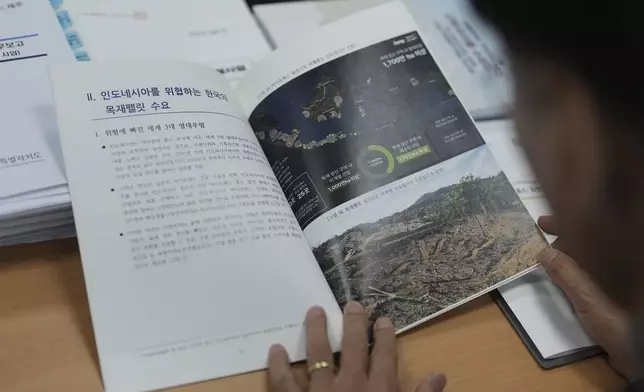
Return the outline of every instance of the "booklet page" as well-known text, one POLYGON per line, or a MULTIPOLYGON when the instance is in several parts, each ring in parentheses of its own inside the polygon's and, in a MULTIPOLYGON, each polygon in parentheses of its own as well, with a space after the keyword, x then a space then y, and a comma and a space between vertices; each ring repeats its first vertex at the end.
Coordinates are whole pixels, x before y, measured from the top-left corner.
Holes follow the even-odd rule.
POLYGON ((304 359, 303 314, 315 303, 328 309, 331 340, 337 349, 342 315, 244 115, 220 74, 203 66, 175 63, 87 63, 52 69, 52 74, 63 148, 94 328, 105 385, 108 391, 134 391, 154 389, 264 368, 269 345, 278 341, 286 346, 293 360, 304 359))
POLYGON ((238 87, 253 129, 340 305, 354 298, 363 302, 372 316, 389 315, 399 329, 407 328, 480 294, 525 271, 536 262, 536 254, 546 245, 529 215, 432 56, 403 5, 395 2, 378 6, 322 27, 316 34, 280 49, 253 70, 238 87))
POLYGON ((0 1, 0 96, 0 116, 3 120, 0 135, 3 140, 0 146, 0 200, 37 190, 65 184, 65 179, 59 155, 59 144, 55 120, 55 110, 53 105, 47 67, 49 63, 75 61, 48 1, 44 0, 0 1))

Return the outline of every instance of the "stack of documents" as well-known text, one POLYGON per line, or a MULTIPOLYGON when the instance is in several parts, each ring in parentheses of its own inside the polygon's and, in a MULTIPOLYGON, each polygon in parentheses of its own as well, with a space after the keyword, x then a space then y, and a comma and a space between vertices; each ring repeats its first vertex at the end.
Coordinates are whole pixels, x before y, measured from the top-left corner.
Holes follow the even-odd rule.
POLYGON ((0 78, 3 87, 0 91, 0 114, 5 122, 0 130, 3 140, 0 147, 0 246, 75 236, 74 224, 59 140, 49 76, 49 65, 54 63, 96 60, 174 60, 206 64, 222 73, 234 84, 257 61, 270 51, 270 47, 243 0, 184 0, 180 2, 165 0, 49 0, 8 0, 0 3, 0 78))
POLYGON ((3 141, 0 145, 0 228, 0 245, 30 242, 75 235, 70 202, 59 144, 54 105, 48 75, 48 64, 56 62, 71 62, 75 60, 50 4, 45 0, 17 0, 0 3, 0 113, 3 123, 0 132, 3 141))

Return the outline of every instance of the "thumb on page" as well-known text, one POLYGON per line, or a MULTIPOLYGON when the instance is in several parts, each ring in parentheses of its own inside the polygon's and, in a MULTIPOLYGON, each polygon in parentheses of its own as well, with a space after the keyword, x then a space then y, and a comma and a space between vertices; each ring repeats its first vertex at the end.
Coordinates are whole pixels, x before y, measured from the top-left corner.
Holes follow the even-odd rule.
POLYGON ((588 307, 592 307, 594 303, 597 290, 587 274, 583 271, 571 257, 564 253, 554 248, 548 248, 541 252, 538 258, 539 262, 553 281, 566 295, 577 311, 588 307))
POLYGON ((558 236, 559 234, 558 226, 556 223, 554 216, 550 215, 545 215, 539 217, 537 221, 537 225, 546 233, 552 235, 558 236))
POLYGON ((629 347, 629 331, 630 321, 626 313, 612 302, 607 296, 578 265, 570 256, 556 249, 550 248, 543 251, 539 256, 539 261, 555 284, 563 291, 570 301, 583 326, 592 339, 606 351, 614 368, 628 379, 633 380, 640 373, 635 371, 634 362, 629 347))

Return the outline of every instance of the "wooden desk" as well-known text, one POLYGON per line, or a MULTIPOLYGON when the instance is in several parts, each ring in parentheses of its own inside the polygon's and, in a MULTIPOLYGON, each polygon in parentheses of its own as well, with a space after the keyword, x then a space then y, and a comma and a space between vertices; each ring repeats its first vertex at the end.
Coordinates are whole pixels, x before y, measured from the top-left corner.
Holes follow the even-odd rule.
MULTIPOLYGON (((40 244, 0 249, 0 391, 25 391, 86 392, 101 391, 102 387, 78 250, 74 239, 40 244)), ((429 371, 444 371, 448 377, 448 391, 486 392, 519 391, 616 391, 625 386, 624 382, 598 357, 555 370, 543 371, 538 367, 495 305, 488 297, 484 297, 399 338, 400 375, 404 391, 413 391, 418 380, 429 371)), ((193 385, 176 389, 187 392, 224 391, 262 391, 266 389, 264 371, 193 385)))

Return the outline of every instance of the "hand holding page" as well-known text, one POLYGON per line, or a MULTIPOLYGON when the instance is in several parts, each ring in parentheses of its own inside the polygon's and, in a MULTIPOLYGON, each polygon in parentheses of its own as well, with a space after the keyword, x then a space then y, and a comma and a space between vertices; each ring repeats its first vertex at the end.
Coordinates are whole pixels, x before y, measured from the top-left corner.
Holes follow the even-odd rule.
POLYGON ((278 341, 286 346, 293 360, 304 359, 302 319, 307 308, 316 304, 326 307, 335 348, 340 338, 341 313, 246 120, 222 77, 205 66, 155 63, 109 64, 83 63, 51 70, 63 147, 98 350, 106 389, 124 391, 148 390, 264 368, 269 345, 278 341))
MULTIPOLYGON (((594 345, 584 330, 568 300, 541 268, 497 289, 505 303, 501 302, 502 309, 520 323, 520 327, 524 330, 545 361, 579 352, 594 345)), ((552 214, 547 201, 528 163, 524 153, 518 143, 518 137, 514 131, 512 120, 500 120, 498 121, 486 121, 478 123, 478 129, 528 211, 535 221, 541 216, 552 214)), ((557 237, 545 233, 546 238, 551 244, 557 237)), ((556 363, 565 363, 560 360, 556 363)))

